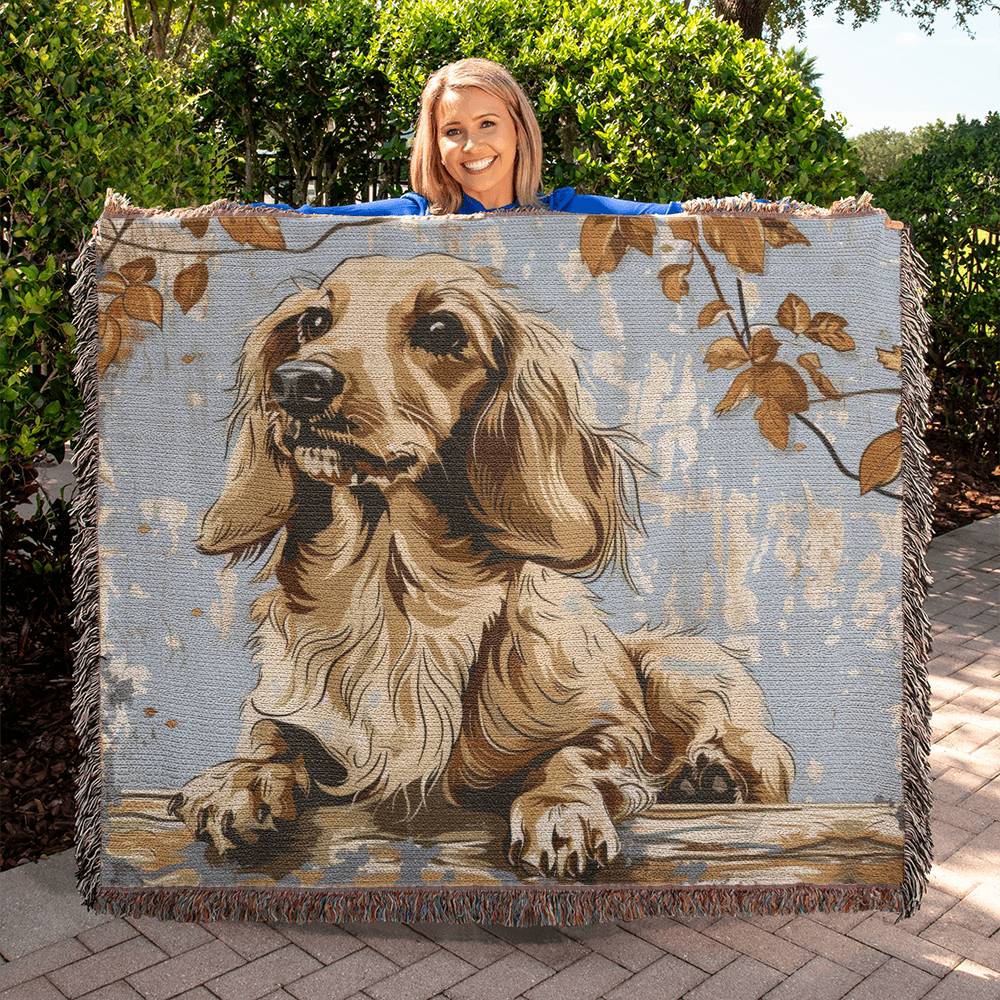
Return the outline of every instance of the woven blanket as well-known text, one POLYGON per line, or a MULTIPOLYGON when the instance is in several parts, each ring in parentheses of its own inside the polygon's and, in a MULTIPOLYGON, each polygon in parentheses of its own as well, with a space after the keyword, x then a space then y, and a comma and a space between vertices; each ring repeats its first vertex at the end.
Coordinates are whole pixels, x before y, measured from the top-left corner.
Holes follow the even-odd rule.
POLYGON ((931 500, 922 430, 927 420, 925 269, 905 227, 860 195, 823 208, 795 202, 757 203, 751 195, 686 202, 682 215, 588 216, 534 210, 409 218, 309 215, 224 201, 187 209, 142 209, 113 190, 75 265, 76 377, 85 408, 74 452, 75 717, 82 753, 78 784, 78 881, 87 906, 102 912, 193 920, 472 920, 513 925, 631 919, 649 914, 773 913, 877 909, 913 914, 930 869, 926 583, 931 500))

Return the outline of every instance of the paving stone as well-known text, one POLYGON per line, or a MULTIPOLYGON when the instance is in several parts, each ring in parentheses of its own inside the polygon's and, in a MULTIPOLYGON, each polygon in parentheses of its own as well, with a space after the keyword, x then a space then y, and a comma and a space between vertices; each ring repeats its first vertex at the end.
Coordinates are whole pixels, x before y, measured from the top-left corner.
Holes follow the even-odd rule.
POLYGON ((335 924, 317 922, 304 924, 285 922, 270 924, 274 930, 325 964, 329 964, 353 952, 365 947, 364 943, 335 924))
POLYGON ((964 797, 958 800, 956 804, 962 807, 982 814, 994 819, 1000 820, 1000 777, 996 777, 964 797))
POLYGON ((1000 929, 1000 886, 997 879, 990 879, 980 884, 948 910, 940 919, 945 919, 959 923, 984 936, 988 937, 1000 929))
POLYGON ((590 954, 523 993, 527 1000, 597 1000, 630 976, 629 971, 598 954, 590 954))
POLYGON ((148 917, 126 917, 125 920, 168 955, 172 957, 217 939, 199 923, 159 919, 148 917))
POLYGON ((746 956, 741 956, 710 977, 687 994, 685 1000, 757 1000, 778 984, 785 976, 771 967, 746 956))
POLYGON ((688 991, 707 979, 708 974, 672 955, 665 955, 634 975, 606 994, 606 1000, 677 1000, 688 995, 688 991))
MULTIPOLYGON (((141 995, 125 982, 119 980, 83 996, 78 1000, 142 1000, 141 995)), ((204 1000, 204 998, 192 997, 186 994, 179 1000, 204 1000)), ((210 1000, 215 1000, 206 991, 205 996, 210 1000)))
POLYGON ((970 960, 965 960, 926 995, 925 1000, 995 1000, 1000 994, 1000 975, 996 971, 981 966, 970 960))
POLYGON ((844 1000, 917 1000, 925 995, 939 980, 933 975, 896 958, 891 958, 872 974, 868 976, 845 996, 844 1000))
POLYGON ((605 922, 591 925, 581 925, 562 928, 564 933, 578 941, 584 946, 633 972, 640 970, 662 956, 662 950, 614 923, 605 922))
POLYGON ((944 892, 929 884, 922 897, 920 905, 914 914, 896 923, 896 914, 880 911, 872 915, 903 930, 916 936, 925 928, 940 918, 954 906, 957 901, 957 897, 944 892))
POLYGON ((715 973, 738 957, 737 952, 703 933, 678 923, 668 917, 654 917, 633 921, 623 922, 622 926, 658 947, 707 972, 715 973))
POLYGON ((786 938, 806 949, 862 976, 868 975, 884 963, 889 956, 828 926, 815 922, 814 916, 800 916, 777 932, 777 936, 786 938))
POLYGON ((365 992, 376 1000, 427 1000, 456 983, 476 973, 476 967, 444 949, 439 950, 390 976, 365 987, 365 992))
POLYGON ((107 922, 77 935, 77 939, 82 943, 92 952, 99 952, 138 935, 138 930, 124 919, 115 918, 107 922))
POLYGON ((322 967, 320 962, 294 944, 289 944, 218 977, 208 980, 204 985, 221 1000, 256 1000, 271 991, 306 975, 322 967))
POLYGON ((0 909, 0 953, 9 961, 110 921, 113 916, 106 914, 97 914, 86 908, 76 885, 75 864, 75 850, 71 848, 36 862, 21 865, 1 873, 3 905, 0 909))
POLYGON ((777 986, 766 994, 764 1000, 801 1000, 807 996, 810 1000, 838 1000, 862 979, 861 975, 820 956, 816 956, 777 986))
POLYGON ((412 928, 478 968, 485 968, 514 951, 513 947, 508 943, 477 924, 471 923, 452 924, 435 921, 411 922, 412 928))
POLYGON ((68 939, 41 948, 9 961, 0 968, 0 993, 39 977, 51 971, 85 958, 91 954, 84 945, 73 939, 68 939))
POLYGON ((28 981, 0 992, 0 1000, 65 1000, 62 993, 44 977, 40 977, 28 981))
POLYGON ((450 987, 445 991, 452 1000, 513 1000, 536 984, 554 975, 553 969, 519 950, 512 950, 511 953, 450 987))
POLYGON ((490 931, 554 970, 563 969, 591 952, 553 927, 509 927, 497 925, 490 925, 490 931))
POLYGON ((931 815, 932 821, 937 818, 952 825, 966 829, 974 833, 978 833, 987 828, 992 821, 989 817, 947 802, 935 800, 932 804, 931 815))
POLYGON ((158 965, 127 977, 127 981, 147 1000, 166 1000, 195 986, 203 984, 221 974, 244 964, 244 959, 220 940, 213 941, 168 959, 158 965))
POLYGON ((847 932, 850 936, 932 974, 942 977, 961 962, 962 956, 936 943, 917 936, 873 916, 847 932))
POLYGON ((75 998, 161 962, 168 957, 151 942, 138 936, 47 974, 50 979, 66 997, 75 998))
POLYGON ((341 925, 343 929, 399 966, 407 966, 435 952, 439 946, 402 923, 369 924, 360 922, 346 922, 341 925))
POLYGON ((1000 940, 986 937, 953 920, 941 919, 932 924, 921 933, 921 938, 937 943, 950 951, 996 972, 1000 972, 1000 940))
POLYGON ((706 935, 745 955, 752 957, 786 974, 790 974, 807 963, 814 955, 789 940, 771 933, 733 916, 723 918, 705 931, 706 935))
POLYGON ((249 961, 260 957, 287 945, 287 939, 264 922, 250 921, 210 921, 203 925, 213 936, 223 941, 234 951, 249 961))
POLYGON ((399 967, 383 955, 369 947, 365 947, 287 986, 285 990, 298 1000, 343 1000, 366 987, 395 973, 399 967))

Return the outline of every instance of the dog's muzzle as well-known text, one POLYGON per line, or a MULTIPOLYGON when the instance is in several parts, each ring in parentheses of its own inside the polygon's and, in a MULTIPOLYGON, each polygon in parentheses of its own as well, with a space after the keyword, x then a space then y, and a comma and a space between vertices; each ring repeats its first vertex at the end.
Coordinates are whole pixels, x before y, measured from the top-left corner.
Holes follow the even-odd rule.
POLYGON ((284 362, 275 369, 271 378, 271 396, 292 418, 304 419, 325 411, 333 400, 343 392, 345 380, 343 375, 335 369, 321 363, 303 360, 284 362))

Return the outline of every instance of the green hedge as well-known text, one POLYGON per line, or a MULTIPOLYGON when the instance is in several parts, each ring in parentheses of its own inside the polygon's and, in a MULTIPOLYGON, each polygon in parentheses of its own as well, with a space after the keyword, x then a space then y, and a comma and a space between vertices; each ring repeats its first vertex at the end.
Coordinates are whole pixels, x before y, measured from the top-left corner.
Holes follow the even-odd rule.
POLYGON ((225 145, 215 136, 199 134, 192 104, 180 72, 168 64, 153 66, 116 23, 71 0, 37 0, 28 18, 20 4, 0 5, 0 89, 4 104, 0 158, 0 224, 3 258, 0 295, 0 464, 24 464, 46 449, 61 458, 64 443, 79 427, 79 401, 72 378, 74 332, 69 291, 74 277, 69 268, 102 208, 108 186, 128 193, 135 204, 194 204, 220 196, 229 175, 225 145))
POLYGON ((955 124, 936 123, 921 151, 907 159, 883 181, 872 186, 875 203, 911 225, 915 245, 927 263, 934 283, 925 304, 933 322, 933 336, 929 362, 943 428, 960 438, 986 468, 1000 461, 1000 245, 1000 114, 991 111, 983 122, 958 116, 955 124))

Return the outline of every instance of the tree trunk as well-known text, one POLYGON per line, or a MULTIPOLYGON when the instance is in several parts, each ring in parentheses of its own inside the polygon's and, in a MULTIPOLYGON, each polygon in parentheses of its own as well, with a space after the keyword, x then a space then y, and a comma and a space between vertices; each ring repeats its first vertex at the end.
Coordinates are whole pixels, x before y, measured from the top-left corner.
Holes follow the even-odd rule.
POLYGON ((713 0, 713 7, 715 14, 721 18, 735 23, 739 25, 745 38, 750 39, 761 39, 764 20, 770 6, 770 0, 713 0))

